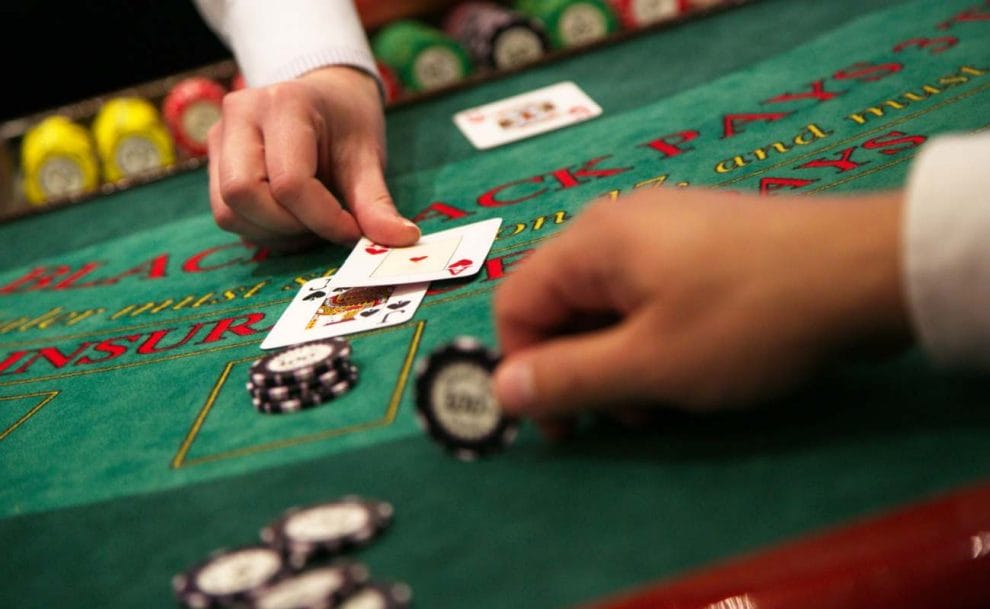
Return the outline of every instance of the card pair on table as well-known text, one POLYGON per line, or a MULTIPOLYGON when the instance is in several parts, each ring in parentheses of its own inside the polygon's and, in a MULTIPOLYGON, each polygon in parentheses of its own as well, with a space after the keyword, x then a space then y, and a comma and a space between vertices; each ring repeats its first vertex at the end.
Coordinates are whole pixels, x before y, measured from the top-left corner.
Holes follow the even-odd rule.
POLYGON ((431 282, 472 276, 479 271, 490 250, 502 221, 500 217, 424 236, 413 246, 398 248, 386 247, 362 238, 337 272, 331 276, 312 280, 303 285, 261 345, 261 349, 273 349, 309 341, 345 335, 400 324, 412 318, 423 299, 431 282))

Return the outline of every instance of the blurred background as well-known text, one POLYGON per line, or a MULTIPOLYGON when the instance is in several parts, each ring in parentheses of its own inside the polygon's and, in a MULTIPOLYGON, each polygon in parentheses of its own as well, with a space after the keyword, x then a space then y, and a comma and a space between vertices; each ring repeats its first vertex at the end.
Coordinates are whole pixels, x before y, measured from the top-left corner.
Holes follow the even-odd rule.
POLYGON ((93 2, 66 0, 24 0, 0 4, 0 44, 8 63, 3 80, 7 82, 0 97, 0 122, 42 111, 230 58, 230 53, 203 21, 191 0, 100 0, 93 2))

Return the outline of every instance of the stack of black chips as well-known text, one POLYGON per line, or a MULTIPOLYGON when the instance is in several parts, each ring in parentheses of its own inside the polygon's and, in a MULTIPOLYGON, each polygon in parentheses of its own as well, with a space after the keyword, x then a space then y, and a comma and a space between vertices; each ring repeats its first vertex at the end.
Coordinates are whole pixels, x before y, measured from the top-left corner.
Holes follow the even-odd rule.
POLYGON ((268 355, 254 362, 251 367, 249 379, 246 386, 255 407, 259 412, 270 414, 296 412, 329 402, 347 393, 358 382, 358 369, 351 361, 351 346, 344 338, 332 338, 293 346, 268 355))

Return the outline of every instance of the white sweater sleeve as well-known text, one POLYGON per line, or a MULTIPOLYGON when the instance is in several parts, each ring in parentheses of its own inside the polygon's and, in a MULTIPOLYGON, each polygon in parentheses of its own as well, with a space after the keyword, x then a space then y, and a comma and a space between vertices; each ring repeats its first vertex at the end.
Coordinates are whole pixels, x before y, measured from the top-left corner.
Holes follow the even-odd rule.
POLYGON ((193 0, 205 21, 232 50, 248 86, 262 86, 294 78, 319 67, 330 65, 347 65, 361 69, 378 79, 378 72, 360 19, 351 0, 193 0))
POLYGON ((904 280, 912 323, 919 342, 937 364, 947 367, 990 370, 990 133, 940 136, 927 143, 913 163, 907 185, 904 222, 904 280))

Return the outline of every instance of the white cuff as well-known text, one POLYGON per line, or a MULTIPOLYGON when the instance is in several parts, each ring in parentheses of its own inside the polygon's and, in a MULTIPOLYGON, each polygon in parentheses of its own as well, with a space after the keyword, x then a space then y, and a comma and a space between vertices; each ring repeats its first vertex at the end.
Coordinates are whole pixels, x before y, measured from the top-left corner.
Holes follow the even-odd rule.
POLYGON ((964 136, 960 135, 942 136, 927 142, 913 163, 907 183, 904 226, 904 268, 908 305, 917 337, 923 347, 937 364, 948 367, 990 369, 990 133, 964 136))
POLYGON ((297 77, 312 70, 329 65, 348 65, 362 70, 379 80, 377 68, 358 14, 350 0, 195 0, 204 19, 231 48, 247 84, 252 87, 267 85, 297 77))

